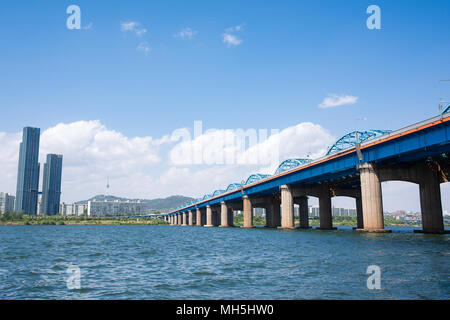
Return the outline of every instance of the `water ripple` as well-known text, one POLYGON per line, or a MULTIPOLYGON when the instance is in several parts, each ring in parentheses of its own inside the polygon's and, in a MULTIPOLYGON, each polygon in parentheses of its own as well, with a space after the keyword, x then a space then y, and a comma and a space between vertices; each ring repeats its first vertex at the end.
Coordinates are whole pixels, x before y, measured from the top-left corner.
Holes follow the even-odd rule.
POLYGON ((410 228, 396 228, 392 234, 362 234, 349 230, 324 232, 310 230, 285 232, 263 228, 244 230, 236 228, 181 228, 165 226, 1 226, 0 231, 0 299, 7 299, 446 299, 450 298, 449 236, 436 236, 413 234, 410 228), (367 266, 377 264, 382 270, 382 290, 367 290, 367 266), (69 289, 68 283, 70 274, 66 272, 70 265, 79 266, 81 274, 80 289, 69 289))

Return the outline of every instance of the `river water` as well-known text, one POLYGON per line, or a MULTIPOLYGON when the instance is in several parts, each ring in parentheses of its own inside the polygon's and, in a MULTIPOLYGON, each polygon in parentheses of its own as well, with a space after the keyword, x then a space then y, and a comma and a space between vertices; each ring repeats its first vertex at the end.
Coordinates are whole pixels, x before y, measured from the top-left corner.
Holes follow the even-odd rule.
POLYGON ((340 227, 338 231, 285 231, 262 228, 247 229, 168 226, 0 226, 0 299, 450 299, 450 235, 425 235, 412 233, 412 228, 398 227, 390 234, 369 234, 352 231, 350 227, 340 227), (368 289, 367 280, 370 275, 365 272, 371 264, 380 268, 380 289, 368 289), (74 282, 76 274, 67 271, 80 269, 80 282, 74 282))

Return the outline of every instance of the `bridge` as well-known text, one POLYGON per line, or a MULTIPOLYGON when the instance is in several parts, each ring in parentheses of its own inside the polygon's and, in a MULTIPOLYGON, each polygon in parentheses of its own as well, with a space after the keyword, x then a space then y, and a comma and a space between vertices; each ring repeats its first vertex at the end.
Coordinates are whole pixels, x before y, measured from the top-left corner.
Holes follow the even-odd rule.
POLYGON ((253 228, 253 208, 264 208, 266 213, 266 227, 285 229, 309 229, 308 210, 308 196, 319 197, 319 212, 320 230, 333 230, 331 197, 344 196, 355 198, 356 202, 357 222, 356 230, 363 232, 390 232, 384 226, 381 183, 385 181, 405 181, 419 184, 422 221, 422 229, 415 232, 445 234, 442 210, 440 184, 448 181, 450 172, 450 106, 440 115, 395 131, 370 130, 352 132, 342 137, 330 148, 325 156, 314 160, 298 158, 284 160, 273 175, 263 174, 253 174, 244 183, 232 183, 222 190, 217 190, 182 206, 163 216, 171 225, 212 226, 228 227, 233 226, 233 211, 243 211, 244 219, 242 228, 253 228), (300 225, 296 227, 294 217, 294 204, 298 204, 300 225))

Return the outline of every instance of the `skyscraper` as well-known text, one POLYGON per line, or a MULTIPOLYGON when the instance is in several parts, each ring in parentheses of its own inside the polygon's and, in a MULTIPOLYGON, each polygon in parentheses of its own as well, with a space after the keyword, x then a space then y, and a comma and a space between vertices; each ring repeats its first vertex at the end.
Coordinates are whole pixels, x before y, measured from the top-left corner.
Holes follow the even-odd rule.
POLYGON ((38 128, 25 127, 23 130, 23 137, 20 146, 17 183, 16 200, 16 211, 34 215, 37 213, 37 204, 39 180, 39 172, 40 168, 38 160, 40 135, 40 129, 38 128))
POLYGON ((41 211, 42 209, 42 213, 49 215, 54 215, 59 212, 61 189, 62 167, 62 162, 63 156, 54 154, 47 154, 47 159, 44 165, 43 177, 41 211))

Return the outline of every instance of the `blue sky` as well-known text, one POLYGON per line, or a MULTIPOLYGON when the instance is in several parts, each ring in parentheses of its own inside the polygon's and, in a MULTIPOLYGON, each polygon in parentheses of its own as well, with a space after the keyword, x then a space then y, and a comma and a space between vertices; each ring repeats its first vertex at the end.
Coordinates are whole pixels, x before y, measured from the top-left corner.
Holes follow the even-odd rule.
MULTIPOLYGON (((320 125, 335 138, 357 128, 396 129, 436 115, 439 96, 438 80, 450 78, 450 1, 142 1, 8 1, 1 2, 0 13, 0 80, 1 132, 16 133, 27 125, 48 129, 62 123, 68 124, 78 121, 99 120, 101 124, 128 137, 145 137, 160 138, 178 128, 192 126, 194 120, 202 120, 205 128, 287 128, 305 121, 320 125), (66 7, 76 3, 81 9, 81 30, 67 30, 66 25, 66 7), (381 30, 369 30, 366 26, 366 7, 376 3, 381 9, 381 30), (317 107, 325 98, 331 94, 357 97, 356 103, 329 108, 317 107), (121 29, 121 23, 136 22, 148 32, 141 35, 121 29), (241 40, 240 45, 228 45, 222 41, 227 32, 241 40), (174 36, 187 28, 195 33, 190 39, 174 36), (137 48, 143 43, 152 49, 147 53, 137 48)), ((153 174, 158 175, 163 169, 158 168, 153 174)), ((444 94, 450 96, 450 86, 444 94)))
POLYGON ((374 1, 279 1, 275 2, 233 1, 3 1, 0 15, 2 47, 1 54, 0 101, 7 123, 2 124, 4 131, 18 131, 25 123, 42 127, 83 119, 100 119, 106 125, 129 135, 162 135, 170 129, 185 126, 200 118, 212 127, 247 127, 282 128, 304 120, 319 123, 338 136, 357 126, 362 127, 394 129, 436 114, 438 97, 437 80, 449 78, 450 2, 444 1, 387 1, 377 1, 382 13, 382 30, 369 30, 366 26, 366 8, 374 1), (342 108, 320 110, 317 106, 330 93, 359 96, 358 104, 342 108), (82 12, 82 27, 92 23, 90 30, 67 30, 65 8, 71 4, 79 5, 82 12), (221 37, 225 28, 243 24, 242 44, 233 48, 223 45, 221 37), (130 33, 121 33, 120 22, 138 21, 149 31, 141 39, 130 33), (172 36, 187 26, 198 32, 192 40, 181 40, 172 36), (147 41, 153 49, 147 56, 136 50, 139 41, 147 41), (355 119, 368 118, 362 123, 355 119))

